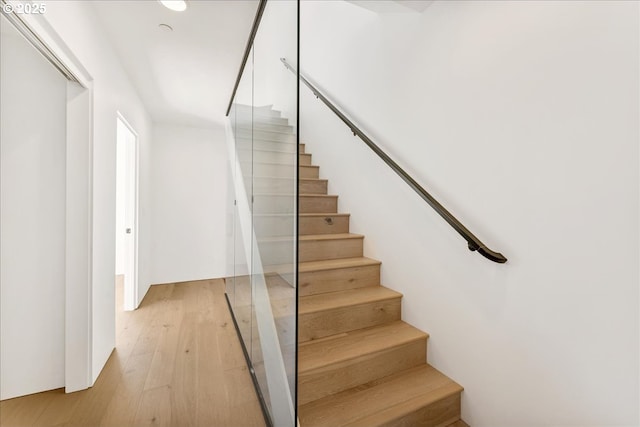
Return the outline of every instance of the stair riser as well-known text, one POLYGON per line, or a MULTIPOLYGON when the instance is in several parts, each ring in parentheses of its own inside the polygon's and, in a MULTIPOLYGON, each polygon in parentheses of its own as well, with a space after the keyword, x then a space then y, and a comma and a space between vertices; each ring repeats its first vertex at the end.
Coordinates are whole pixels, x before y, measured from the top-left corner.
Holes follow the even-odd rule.
POLYGON ((251 150, 276 151, 280 152, 295 153, 296 151, 296 146, 295 141, 292 143, 279 142, 271 141, 251 141, 250 139, 240 138, 236 138, 236 145, 237 149, 243 152, 251 152, 251 150))
POLYGON ((299 178, 303 178, 318 179, 319 177, 319 167, 313 166, 300 166, 299 169, 299 178))
POLYGON ((300 196, 300 200, 299 213, 337 213, 337 207, 338 203, 337 196, 324 196, 320 197, 310 196, 306 196, 302 195, 304 196, 300 196))
MULTIPOLYGON (((293 263, 295 259, 293 236, 291 239, 283 241, 272 242, 268 241, 259 241, 258 245, 260 250, 261 260, 266 271, 270 271, 270 266, 289 264, 293 263)), ((290 233, 288 236, 292 236, 290 233)))
POLYGON ((379 325, 400 319, 401 308, 400 307, 400 297, 353 306, 343 307, 299 315, 299 321, 298 332, 299 342, 303 342, 358 329, 379 325))
POLYGON ((325 180, 312 181, 308 181, 300 180, 299 187, 300 194, 327 194, 327 186, 328 182, 325 180))
POLYGON ((380 264, 373 265, 321 271, 303 272, 299 272, 299 295, 304 296, 351 289, 361 288, 369 286, 376 286, 380 285, 380 264))
POLYGON ((299 144, 299 153, 304 154, 302 153, 306 153, 306 145, 304 144, 299 144))
POLYGON ((262 150, 257 150, 246 147, 238 150, 238 154, 242 160, 247 160, 248 162, 251 158, 254 163, 272 163, 292 165, 294 164, 295 152, 270 151, 262 150))
POLYGON ((302 262, 346 258, 362 257, 363 253, 363 238, 355 239, 316 240, 310 241, 301 240, 299 246, 299 261, 302 262))
POLYGON ((303 153, 299 155, 299 164, 302 165, 311 165, 312 163, 312 155, 310 154, 305 154, 303 153))
POLYGON ((239 121, 243 119, 246 121, 252 121, 264 118, 281 118, 281 112, 277 110, 273 110, 272 108, 263 106, 259 107, 240 104, 234 104, 229 115, 239 121), (231 115, 235 113, 235 116, 231 115))
POLYGON ((260 120, 251 122, 249 121, 237 121, 235 124, 235 129, 242 129, 248 131, 252 129, 256 130, 286 133, 293 133, 293 126, 288 125, 286 119, 280 118, 275 118, 261 117, 260 120))
POLYGON ((270 237, 293 236, 294 234, 295 215, 292 213, 291 215, 283 216, 254 216, 254 227, 257 236, 266 237, 270 237))
POLYGON ((355 387, 388 375, 423 364, 426 352, 426 338, 395 347, 324 367, 308 372, 300 373, 298 381, 299 386, 299 404, 303 405, 331 394, 355 387))
POLYGON ((447 426, 460 419, 461 407, 461 393, 455 394, 414 411, 394 420, 378 423, 373 420, 369 419, 350 424, 351 427, 411 427, 415 426, 434 427, 447 426))
MULTIPOLYGON (((246 162, 242 162, 241 165, 244 175, 249 176, 252 174, 259 177, 264 177, 291 178, 295 177, 295 166, 289 165, 258 163, 253 164, 246 162)), ((316 166, 299 166, 300 178, 319 178, 319 168, 316 166)))
MULTIPOLYGON (((253 213, 259 214, 294 213, 294 207, 295 198, 291 195, 262 195, 256 194, 254 197, 254 208, 253 213)), ((337 198, 326 197, 300 196, 300 213, 311 212, 325 212, 333 213, 337 212, 337 198)))
MULTIPOLYGON (((294 177, 289 176, 287 177, 276 178, 270 177, 259 177, 253 181, 253 185, 254 193, 259 194, 285 194, 292 197, 295 192, 295 181, 294 177)), ((300 179, 300 194, 327 194, 327 181, 311 179, 310 180, 300 179)))
MULTIPOLYGON (((295 153, 293 152, 270 151, 258 150, 252 150, 248 148, 243 148, 238 150, 238 153, 241 159, 249 159, 253 158, 253 163, 274 163, 286 165, 294 165, 295 153)), ((299 165, 311 165, 311 154, 299 154, 299 165)))
POLYGON ((290 176, 288 177, 276 178, 258 177, 253 180, 253 190, 255 194, 283 194, 293 198, 295 190, 295 178, 290 176))
POLYGON ((242 128, 236 128, 234 134, 236 138, 247 139, 251 139, 255 141, 264 141, 287 142, 297 142, 297 138, 295 134, 289 133, 273 132, 255 129, 251 130, 242 128))
POLYGON ((301 235, 326 234, 345 233, 349 233, 349 216, 343 216, 345 215, 337 216, 328 215, 324 216, 301 216, 299 219, 299 229, 301 235))
POLYGON ((231 123, 234 128, 244 127, 249 129, 253 126, 277 126, 273 129, 285 129, 289 127, 293 129, 289 124, 288 119, 275 115, 267 115, 261 114, 252 117, 249 113, 244 115, 238 115, 232 118, 231 123))

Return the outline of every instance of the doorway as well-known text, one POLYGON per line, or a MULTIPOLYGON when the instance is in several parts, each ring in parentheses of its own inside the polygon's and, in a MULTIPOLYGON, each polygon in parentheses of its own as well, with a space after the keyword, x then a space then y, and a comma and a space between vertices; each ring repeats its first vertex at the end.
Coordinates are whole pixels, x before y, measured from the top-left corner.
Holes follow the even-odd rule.
MULTIPOLYGON (((137 259, 138 235, 137 231, 138 169, 138 137, 136 133, 122 115, 118 112, 117 120, 116 139, 117 157, 116 168, 116 287, 121 285, 122 289, 116 289, 116 295, 121 292, 122 298, 121 306, 124 311, 136 310, 138 304, 137 285, 137 259)), ((116 298, 116 304, 120 305, 120 298, 116 298)))

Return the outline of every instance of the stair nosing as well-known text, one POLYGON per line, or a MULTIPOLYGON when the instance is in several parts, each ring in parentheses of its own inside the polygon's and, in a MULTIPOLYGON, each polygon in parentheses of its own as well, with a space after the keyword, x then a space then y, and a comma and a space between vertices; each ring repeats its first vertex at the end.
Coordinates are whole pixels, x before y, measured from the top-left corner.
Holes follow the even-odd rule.
MULTIPOLYGON (((366 413, 362 416, 355 415, 355 417, 346 421, 346 426, 354 424, 375 416, 385 411, 395 408, 408 402, 414 403, 415 408, 418 409, 462 392, 464 388, 447 376, 428 363, 424 364, 398 372, 398 373, 363 384, 367 388, 356 387, 339 392, 305 404, 300 407, 299 413, 302 414, 306 408, 315 406, 314 411, 325 410, 327 405, 323 405, 323 401, 332 400, 336 400, 336 395, 340 397, 342 402, 348 401, 349 399, 354 398, 363 393, 365 394, 374 389, 379 387, 380 394, 386 396, 391 396, 394 394, 384 393, 385 384, 389 384, 395 381, 401 381, 408 376, 414 376, 421 371, 429 371, 424 373, 443 377, 448 381, 434 388, 410 397, 408 400, 392 403, 388 406, 374 408, 372 412, 366 413)), ((347 406, 343 406, 338 410, 341 412, 348 412, 342 410, 347 406)), ((412 413, 407 411, 406 414, 412 413)))
POLYGON ((389 301, 403 298, 402 294, 398 292, 380 285, 363 288, 358 288, 308 295, 300 296, 298 302, 298 315, 305 315, 339 309, 351 306, 355 307, 382 301, 389 301), (345 303, 339 300, 332 305, 328 306, 304 310, 303 303, 306 300, 320 300, 324 298, 330 298, 340 294, 347 296, 374 292, 373 289, 385 289, 379 292, 386 292, 386 295, 382 296, 376 296, 375 298, 361 301, 345 303))
POLYGON ((303 235, 299 236, 299 239, 305 241, 312 241, 316 240, 320 241, 329 240, 333 240, 356 239, 364 239, 364 235, 352 233, 336 233, 334 234, 317 234, 303 235))
MULTIPOLYGON (((401 320, 397 320, 386 324, 374 326, 336 335, 332 337, 325 337, 317 342, 313 340, 304 342, 302 347, 311 349, 325 345, 333 340, 343 341, 348 344, 349 339, 354 340, 367 332, 388 328, 394 325, 401 325, 401 327, 411 331, 412 336, 398 340, 394 342, 387 337, 383 340, 379 340, 378 347, 347 356, 343 355, 340 357, 339 351, 334 354, 332 358, 328 358, 324 353, 325 360, 314 364, 310 367, 305 367, 304 355, 299 358, 298 371, 299 375, 307 374, 324 367, 354 360, 369 354, 381 353, 419 341, 428 340, 429 336, 428 334, 401 320)), ((398 336, 392 335, 392 339, 398 336)), ((347 345, 341 349, 347 348, 347 345)))
POLYGON ((306 273, 318 271, 327 271, 368 266, 381 265, 381 261, 365 257, 353 257, 351 258, 343 258, 327 260, 312 261, 302 262, 298 264, 298 273, 306 273), (360 260, 365 261, 359 264, 336 266, 331 264, 336 264, 341 261, 343 262, 346 260, 360 260), (321 264, 318 266, 308 266, 313 263, 314 264, 321 264))

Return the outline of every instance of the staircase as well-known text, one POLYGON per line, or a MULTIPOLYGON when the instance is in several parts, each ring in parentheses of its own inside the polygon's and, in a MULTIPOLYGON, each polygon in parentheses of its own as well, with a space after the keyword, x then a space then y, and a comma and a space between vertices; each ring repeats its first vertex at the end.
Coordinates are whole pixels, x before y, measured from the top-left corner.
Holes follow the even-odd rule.
MULTIPOLYGON (((462 387, 426 363, 426 348, 428 335, 401 320, 401 294, 380 284, 380 262, 363 256, 363 236, 349 233, 349 214, 338 213, 337 196, 327 194, 327 181, 319 179, 319 168, 300 179, 299 254, 299 315, 298 332, 299 342, 298 391, 299 419, 302 427, 337 426, 448 426, 460 420, 460 403, 462 387)), ((311 165, 311 155, 301 143, 300 165, 311 165)))
MULTIPOLYGON (((312 155, 306 151, 305 143, 299 145, 299 196, 298 365, 298 414, 301 427, 380 426, 469 427, 459 419, 462 387, 425 362, 428 335, 401 320, 401 294, 380 284, 380 262, 363 256, 363 235, 349 233, 349 213, 338 213, 338 195, 328 195, 326 179, 320 179, 318 166, 312 164, 312 155)), ((260 157, 274 169, 279 157, 295 154, 295 146, 291 144, 291 129, 276 111, 261 117, 253 129, 254 147, 264 151, 260 157)), ((278 214, 274 212, 258 219, 259 226, 278 234, 278 214)), ((277 178, 269 184, 271 197, 278 197, 277 178)), ((275 169, 259 171, 265 175, 274 176, 275 169)), ((288 184, 283 180, 283 192, 288 184)))

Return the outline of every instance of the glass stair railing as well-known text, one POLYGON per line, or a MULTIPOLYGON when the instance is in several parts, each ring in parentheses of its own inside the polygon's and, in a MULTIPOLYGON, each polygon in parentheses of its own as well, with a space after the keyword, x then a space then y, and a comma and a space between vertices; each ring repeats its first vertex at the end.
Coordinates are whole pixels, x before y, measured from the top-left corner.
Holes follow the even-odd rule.
POLYGON ((234 236, 228 255, 233 265, 233 276, 227 279, 227 297, 268 425, 292 427, 296 425, 297 282, 298 138, 297 132, 299 79, 282 68, 279 58, 285 53, 296 60, 298 47, 298 2, 263 2, 259 6, 227 117, 227 142, 232 175, 232 194, 234 210, 229 232, 234 236))

